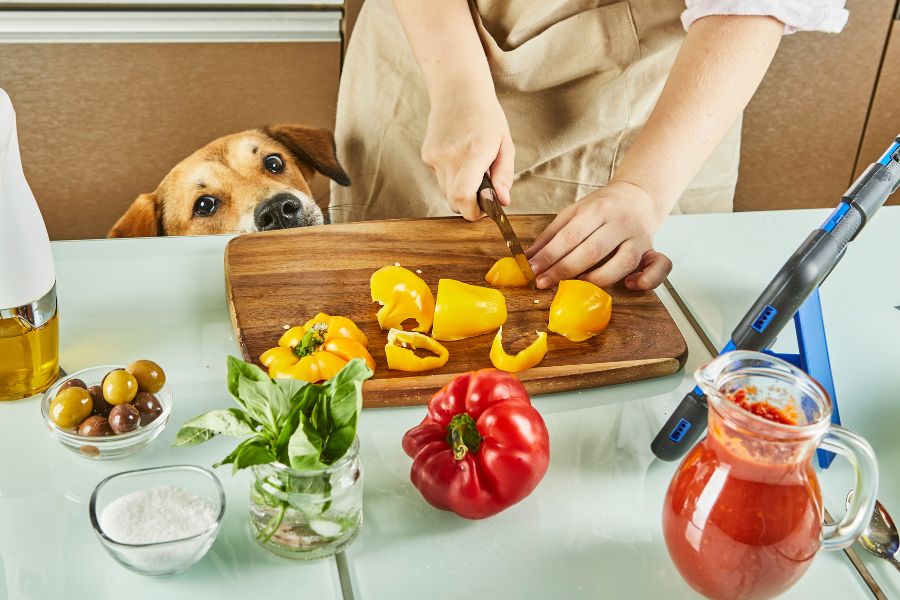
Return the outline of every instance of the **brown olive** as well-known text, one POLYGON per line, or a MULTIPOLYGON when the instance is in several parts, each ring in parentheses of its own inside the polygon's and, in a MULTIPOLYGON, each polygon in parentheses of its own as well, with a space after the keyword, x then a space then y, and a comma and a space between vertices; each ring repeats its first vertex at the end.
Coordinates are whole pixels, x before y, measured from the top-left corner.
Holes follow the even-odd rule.
POLYGON ((78 435, 89 437, 101 437, 113 435, 114 433, 107 418, 99 415, 95 415, 89 417, 82 422, 78 429, 78 435))
POLYGON ((64 429, 71 429, 77 426, 89 416, 92 408, 92 402, 90 394, 86 389, 77 387, 70 387, 59 391, 49 406, 49 418, 58 426, 64 429))
POLYGON ((77 378, 73 378, 65 381, 58 389, 61 390, 70 387, 75 387, 87 389, 87 386, 83 380, 77 378))
POLYGON ((134 376, 130 373, 122 369, 116 369, 107 374, 104 378, 102 384, 102 389, 104 398, 109 404, 114 405, 126 404, 132 401, 137 393, 138 389, 138 385, 134 376))
POLYGON ((137 408, 129 404, 121 404, 113 407, 109 416, 109 423, 114 433, 119 434, 127 433, 137 428, 140 420, 140 414, 137 408))
POLYGON ((97 415, 107 417, 112 407, 105 399, 103 396, 102 387, 99 385, 93 385, 88 388, 88 392, 89 392, 93 401, 93 408, 91 412, 92 415, 97 415))
POLYGON ((148 360, 137 360, 130 364, 126 370, 132 374, 137 380, 140 391, 152 393, 156 393, 164 386, 166 379, 164 372, 159 365, 152 361, 148 360))
POLYGON ((162 414, 163 410, 162 406, 157 397, 150 393, 141 391, 136 396, 132 403, 133 406, 138 409, 140 416, 140 425, 145 426, 152 422, 162 414))

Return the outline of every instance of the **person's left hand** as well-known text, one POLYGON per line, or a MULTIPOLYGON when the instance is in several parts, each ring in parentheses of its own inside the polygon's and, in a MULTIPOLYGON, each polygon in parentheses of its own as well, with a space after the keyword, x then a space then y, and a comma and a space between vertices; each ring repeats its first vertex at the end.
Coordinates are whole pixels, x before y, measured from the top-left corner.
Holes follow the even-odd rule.
POLYGON ((526 253, 537 278, 538 287, 545 289, 555 286, 561 280, 580 278, 602 287, 612 285, 624 278, 626 287, 635 290, 650 290, 661 284, 672 269, 672 263, 666 256, 652 249, 652 239, 665 217, 660 208, 641 187, 627 182, 613 182, 565 208, 538 237, 526 253))

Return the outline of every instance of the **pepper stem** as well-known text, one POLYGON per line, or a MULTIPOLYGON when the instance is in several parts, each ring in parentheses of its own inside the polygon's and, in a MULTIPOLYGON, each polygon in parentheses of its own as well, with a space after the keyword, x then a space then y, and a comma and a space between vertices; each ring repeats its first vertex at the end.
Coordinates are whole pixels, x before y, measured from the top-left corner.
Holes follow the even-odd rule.
POLYGON ((327 325, 323 323, 316 323, 311 326, 309 330, 305 333, 300 343, 292 349, 294 354, 300 359, 315 352, 324 344, 325 338, 327 331, 327 325))
POLYGON ((461 460, 470 452, 477 452, 482 442, 482 437, 477 429, 475 420, 466 413, 461 413, 454 416, 447 427, 448 431, 448 442, 451 446, 455 460, 461 460))

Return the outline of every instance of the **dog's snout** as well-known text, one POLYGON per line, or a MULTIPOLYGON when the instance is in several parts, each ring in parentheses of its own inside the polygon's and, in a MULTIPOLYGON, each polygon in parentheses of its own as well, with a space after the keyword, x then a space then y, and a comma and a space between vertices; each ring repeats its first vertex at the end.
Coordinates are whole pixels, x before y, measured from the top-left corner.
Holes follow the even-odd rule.
POLYGON ((259 203, 254 212, 255 223, 259 231, 290 228, 302 225, 302 205, 300 200, 292 194, 286 193, 280 193, 259 203))

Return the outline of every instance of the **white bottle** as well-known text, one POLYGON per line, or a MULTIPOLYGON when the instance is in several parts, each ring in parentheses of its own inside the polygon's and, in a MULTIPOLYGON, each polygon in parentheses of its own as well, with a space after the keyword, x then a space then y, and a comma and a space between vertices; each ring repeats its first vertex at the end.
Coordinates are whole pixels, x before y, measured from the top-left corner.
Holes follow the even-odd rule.
POLYGON ((9 96, 0 88, 0 400, 9 400, 33 395, 46 389, 58 377, 58 331, 54 265, 48 234, 36 201, 24 177, 16 130, 16 117, 9 96))

